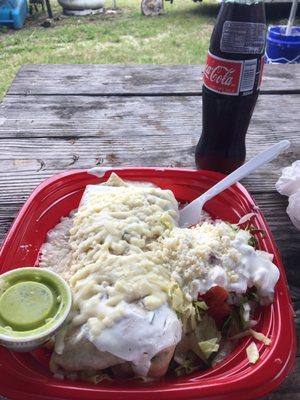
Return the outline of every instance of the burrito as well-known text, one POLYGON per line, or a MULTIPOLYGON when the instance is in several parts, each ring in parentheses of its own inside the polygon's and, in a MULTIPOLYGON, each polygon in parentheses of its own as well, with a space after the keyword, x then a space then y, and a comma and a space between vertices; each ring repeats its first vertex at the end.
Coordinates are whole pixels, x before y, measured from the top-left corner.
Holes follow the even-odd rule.
POLYGON ((105 184, 87 186, 78 208, 65 218, 50 232, 41 252, 40 266, 54 270, 66 279, 72 289, 73 307, 66 325, 56 336, 50 363, 51 371, 58 376, 89 377, 107 373, 117 378, 141 377, 145 379, 157 379, 163 376, 171 369, 179 375, 210 366, 215 355, 228 354, 228 337, 244 331, 250 334, 255 322, 252 315, 256 304, 267 304, 272 301, 279 274, 277 267, 272 263, 272 256, 256 249, 251 232, 222 221, 213 221, 208 217, 194 228, 178 228, 178 204, 171 190, 163 190, 148 183, 126 182, 113 173, 105 184))
POLYGON ((52 372, 99 370, 126 363, 126 369, 137 375, 158 377, 165 374, 177 343, 180 341, 182 333, 181 323, 175 312, 168 303, 168 291, 171 284, 171 274, 163 265, 160 253, 157 249, 157 243, 167 229, 176 225, 178 220, 178 205, 171 190, 163 190, 146 185, 129 185, 113 175, 106 185, 87 186, 78 209, 69 225, 69 233, 61 238, 61 242, 56 238, 43 248, 41 266, 56 269, 55 262, 59 261, 61 273, 70 285, 73 293, 73 308, 69 324, 57 339, 51 362, 52 372), (53 253, 59 254, 62 258, 52 257, 53 253), (153 365, 158 364, 159 372, 153 365))

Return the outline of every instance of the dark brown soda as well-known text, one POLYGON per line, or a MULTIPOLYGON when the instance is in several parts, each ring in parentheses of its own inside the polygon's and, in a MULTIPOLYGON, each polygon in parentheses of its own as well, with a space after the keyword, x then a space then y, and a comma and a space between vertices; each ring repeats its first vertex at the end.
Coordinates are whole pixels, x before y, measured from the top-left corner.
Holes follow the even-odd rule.
POLYGON ((227 174, 231 172, 244 163, 246 155, 245 137, 256 102, 258 96, 258 92, 247 96, 229 96, 221 95, 213 92, 203 86, 203 100, 204 106, 210 111, 203 114, 203 132, 196 148, 196 164, 198 168, 218 171, 227 174))
MULTIPOLYGON (((244 163, 246 154, 245 139, 246 134, 257 99, 259 90, 255 90, 250 94, 243 94, 232 96, 214 92, 203 85, 202 109, 203 111, 202 121, 203 125, 202 130, 202 134, 196 148, 195 157, 197 168, 219 171, 228 174, 244 163)), ((264 4, 260 2, 248 5, 231 2, 224 2, 221 7, 211 39, 209 51, 215 56, 229 60, 245 60, 257 58, 261 64, 263 52, 260 54, 247 54, 225 53, 220 50, 220 44, 223 26, 225 21, 265 23, 265 15, 264 4)), ((255 81, 254 87, 257 88, 259 82, 255 81)), ((257 75, 255 80, 259 80, 259 75, 257 75)))

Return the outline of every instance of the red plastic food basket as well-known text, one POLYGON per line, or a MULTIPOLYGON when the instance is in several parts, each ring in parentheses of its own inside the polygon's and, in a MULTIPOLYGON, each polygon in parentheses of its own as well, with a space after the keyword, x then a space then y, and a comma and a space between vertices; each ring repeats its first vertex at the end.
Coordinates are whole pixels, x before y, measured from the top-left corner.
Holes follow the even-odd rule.
MULTIPOLYGON (((43 348, 31 353, 14 353, 0 347, 0 394, 11 399, 22 400, 68 399, 101 400, 135 400, 140 399, 147 400, 208 399, 219 400, 223 399, 240 400, 255 399, 275 389, 292 369, 296 350, 295 328, 293 321, 293 312, 289 295, 285 273, 273 238, 263 216, 256 206, 253 199, 242 185, 237 184, 217 196, 206 204, 206 209, 213 217, 236 223, 243 215, 255 211, 254 224, 267 232, 266 237, 260 239, 260 248, 274 254, 274 261, 280 270, 280 278, 276 288, 275 299, 272 305, 261 308, 257 330, 271 338, 272 342, 269 347, 257 342, 260 354, 260 358, 256 365, 250 365, 247 359, 245 350, 251 339, 243 338, 236 349, 219 365, 203 372, 197 372, 186 377, 165 379, 155 383, 123 382, 101 383, 97 385, 82 382, 54 379, 48 368, 50 353, 43 348)), ((11 269, 37 264, 40 247, 45 240, 47 232, 57 224, 62 216, 67 216, 71 210, 77 207, 87 184, 95 184, 107 180, 110 171, 100 178, 90 175, 84 170, 78 170, 57 175, 43 182, 30 196, 12 225, 0 253, 0 272, 3 273, 11 269)), ((222 178, 221 174, 211 172, 177 169, 149 168, 129 168, 116 171, 123 179, 150 181, 162 188, 171 189, 179 202, 191 201, 222 178)))

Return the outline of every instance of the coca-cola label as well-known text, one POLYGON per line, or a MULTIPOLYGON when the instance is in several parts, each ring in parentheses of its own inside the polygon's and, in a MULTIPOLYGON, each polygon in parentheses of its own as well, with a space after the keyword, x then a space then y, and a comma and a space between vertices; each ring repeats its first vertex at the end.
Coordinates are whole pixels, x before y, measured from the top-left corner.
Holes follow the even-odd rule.
POLYGON ((253 89, 255 84, 257 67, 257 59, 253 59, 249 60, 245 60, 243 63, 243 69, 242 76, 240 84, 240 92, 251 92, 253 89))
POLYGON ((209 89, 216 92, 221 93, 232 95, 239 95, 239 90, 241 77, 243 66, 243 61, 237 60, 228 60, 217 57, 213 55, 209 52, 208 54, 204 71, 203 81, 205 86, 209 89))
POLYGON ((205 86, 212 91, 228 95, 244 95, 249 94, 259 88, 259 83, 261 79, 262 69, 261 65, 263 61, 261 58, 256 58, 248 60, 229 60, 218 57, 209 52, 208 54, 204 71, 203 81, 205 86))

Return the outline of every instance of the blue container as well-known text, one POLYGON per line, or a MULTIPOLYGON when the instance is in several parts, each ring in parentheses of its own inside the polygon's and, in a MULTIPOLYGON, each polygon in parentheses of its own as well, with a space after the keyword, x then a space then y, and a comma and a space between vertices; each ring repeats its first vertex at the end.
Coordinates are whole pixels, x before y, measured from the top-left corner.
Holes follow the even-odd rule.
POLYGON ((28 7, 27 0, 0 0, 0 26, 4 25, 7 26, 12 27, 16 29, 21 29, 24 24, 25 20, 28 15, 28 7))
POLYGON ((266 63, 300 63, 300 27, 292 27, 291 35, 285 35, 286 26, 271 26, 268 30, 267 40, 266 47, 266 63))

